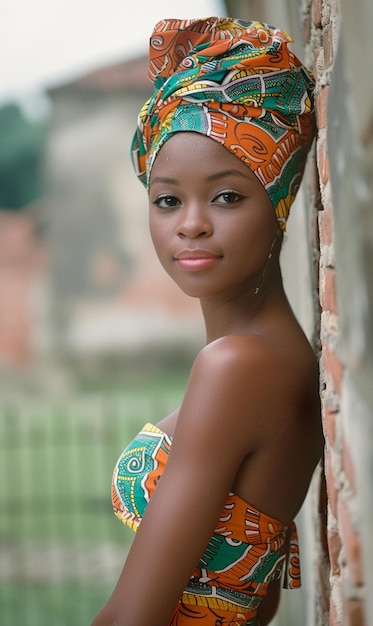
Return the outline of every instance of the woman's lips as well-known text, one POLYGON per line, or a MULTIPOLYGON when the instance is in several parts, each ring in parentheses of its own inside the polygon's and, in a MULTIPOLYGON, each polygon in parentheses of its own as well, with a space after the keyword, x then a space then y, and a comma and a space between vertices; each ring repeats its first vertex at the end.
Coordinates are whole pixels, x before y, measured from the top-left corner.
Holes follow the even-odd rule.
POLYGON ((185 269, 192 271, 196 271, 205 269, 210 267, 216 263, 221 257, 218 255, 208 250, 198 249, 189 249, 187 250, 183 250, 175 255, 175 258, 179 265, 185 269))

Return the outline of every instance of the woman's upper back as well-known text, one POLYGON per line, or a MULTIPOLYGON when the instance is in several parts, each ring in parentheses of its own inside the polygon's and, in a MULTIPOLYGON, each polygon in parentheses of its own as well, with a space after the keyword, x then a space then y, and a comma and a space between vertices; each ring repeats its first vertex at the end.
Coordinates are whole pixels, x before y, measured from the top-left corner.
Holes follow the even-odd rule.
MULTIPOLYGON (((199 354, 193 367, 185 399, 181 409, 183 423, 192 422, 196 438, 200 433, 209 440, 212 449, 217 441, 217 450, 221 450, 221 432, 226 441, 225 453, 227 459, 220 461, 227 469, 234 466, 232 490, 243 499, 262 511, 286 523, 297 513, 306 494, 313 471, 322 453, 323 439, 320 415, 318 364, 310 346, 297 324, 291 321, 283 325, 283 333, 228 335, 211 342, 199 354)), ((179 410, 160 422, 161 427, 172 436, 178 429, 179 410)))

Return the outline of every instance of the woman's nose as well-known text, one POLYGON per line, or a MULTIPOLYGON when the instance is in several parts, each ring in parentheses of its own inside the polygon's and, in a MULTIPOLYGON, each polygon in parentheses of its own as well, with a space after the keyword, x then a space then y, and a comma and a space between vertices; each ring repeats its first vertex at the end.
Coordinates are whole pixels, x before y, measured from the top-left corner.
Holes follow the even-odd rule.
POLYGON ((184 210, 180 214, 180 221, 178 225, 178 236, 182 238, 188 238, 193 239, 199 237, 207 237, 211 235, 212 231, 212 225, 208 215, 208 211, 199 205, 196 204, 192 206, 184 207, 184 210))

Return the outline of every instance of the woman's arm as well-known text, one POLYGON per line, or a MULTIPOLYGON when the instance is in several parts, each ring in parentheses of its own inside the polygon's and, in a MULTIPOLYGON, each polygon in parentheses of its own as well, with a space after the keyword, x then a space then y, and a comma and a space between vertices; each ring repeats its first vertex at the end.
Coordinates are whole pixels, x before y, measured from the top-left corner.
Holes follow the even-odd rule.
POLYGON ((166 468, 148 505, 116 587, 108 602, 93 622, 93 626, 166 626, 169 621, 193 570, 196 566, 213 532, 242 460, 258 446, 264 426, 258 411, 263 411, 263 372, 257 362, 262 360, 256 349, 248 361, 248 349, 243 350, 236 338, 227 337, 208 346, 199 355, 193 367, 185 397, 181 407, 166 468), (252 414, 257 419, 249 419, 252 414))

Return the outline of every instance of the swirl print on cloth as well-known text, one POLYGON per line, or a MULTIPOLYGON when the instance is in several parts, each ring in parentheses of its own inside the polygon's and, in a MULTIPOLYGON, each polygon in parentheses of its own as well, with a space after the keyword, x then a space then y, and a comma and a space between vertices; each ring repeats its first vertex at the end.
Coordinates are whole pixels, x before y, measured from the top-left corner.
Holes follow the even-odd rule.
MULTIPOLYGON (((284 586, 288 588, 300 587, 300 575, 298 541, 294 522, 287 526, 259 511, 231 492, 220 516, 214 533, 189 581, 175 610, 169 626, 183 626, 202 619, 206 625, 256 625, 255 617, 258 607, 266 594, 270 581, 279 579, 285 566, 284 586)), ((136 531, 140 523, 147 504, 155 489, 164 469, 172 442, 171 438, 154 425, 146 424, 121 455, 113 472, 112 491, 112 501, 115 515, 125 524, 136 531)))
POLYGON ((170 438, 156 428, 148 424, 137 436, 122 454, 115 468, 112 483, 112 501, 115 514, 127 525, 135 532, 139 525, 147 504, 163 471, 171 444, 170 438))
POLYGON ((210 17, 205 19, 189 20, 166 19, 157 23, 150 40, 149 75, 154 84, 154 93, 140 111, 137 129, 131 147, 132 160, 137 174, 144 185, 148 188, 151 169, 161 147, 175 132, 192 131, 206 135, 227 148, 253 171, 265 188, 273 204, 280 227, 285 230, 290 207, 294 200, 302 179, 307 156, 315 134, 315 121, 313 96, 314 80, 311 74, 288 48, 291 38, 284 32, 266 24, 229 18, 210 17))

